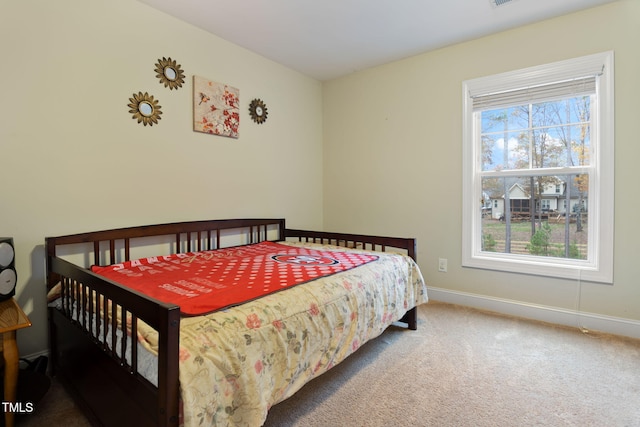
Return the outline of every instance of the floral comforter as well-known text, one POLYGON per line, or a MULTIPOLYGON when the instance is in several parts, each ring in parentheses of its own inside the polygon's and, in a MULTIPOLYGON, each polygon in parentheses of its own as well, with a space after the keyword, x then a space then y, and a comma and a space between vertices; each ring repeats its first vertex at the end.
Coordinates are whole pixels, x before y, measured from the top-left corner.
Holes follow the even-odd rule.
MULTIPOLYGON (((181 323, 180 356, 181 424, 185 426, 260 426, 265 422, 269 408, 292 395, 306 383, 339 363, 369 340, 381 334, 387 326, 401 318, 407 310, 428 301, 425 282, 415 262, 407 256, 388 253, 377 253, 379 259, 366 265, 314 281, 231 308, 202 316, 182 318, 181 323)), ((140 331, 151 351, 156 351, 157 337, 154 330, 140 331)), ((345 250, 337 247, 303 244, 315 248, 345 250)))

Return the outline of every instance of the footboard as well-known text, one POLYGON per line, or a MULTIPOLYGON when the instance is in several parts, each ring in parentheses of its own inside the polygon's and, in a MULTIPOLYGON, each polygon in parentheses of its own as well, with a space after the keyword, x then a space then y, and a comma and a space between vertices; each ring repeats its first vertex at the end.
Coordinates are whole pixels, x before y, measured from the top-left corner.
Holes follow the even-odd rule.
MULTIPOLYGON (((303 242, 325 244, 376 251, 399 250, 405 253, 416 262, 416 238, 405 238, 374 236, 355 234, 312 231, 313 230, 285 229, 284 232, 285 238, 291 238, 303 242)), ((413 306, 400 321, 406 323, 408 328, 412 330, 417 330, 417 309, 413 306)))
POLYGON ((284 227, 284 219, 234 219, 190 222, 134 227, 47 238, 47 286, 50 291, 55 288, 59 294, 54 307, 49 307, 49 325, 52 371, 74 396, 89 417, 101 425, 134 426, 177 426, 179 422, 179 379, 178 375, 180 314, 178 306, 160 302, 92 273, 87 267, 65 259, 70 253, 80 257, 87 264, 106 265, 130 260, 132 253, 144 246, 169 246, 166 253, 155 252, 151 255, 166 255, 191 251, 210 250, 233 245, 255 243, 265 240, 281 240, 284 227), (139 372, 139 346, 136 338, 138 320, 143 321, 158 332, 157 370, 151 379, 139 372))
POLYGON ((49 308, 52 371, 85 406, 85 411, 105 425, 176 426, 178 422, 178 361, 180 316, 179 307, 162 303, 145 296, 137 294, 59 258, 51 257, 49 264, 50 274, 59 276, 60 290, 59 308, 49 308), (138 370, 137 320, 142 320, 158 332, 160 349, 154 382, 144 377, 138 370), (121 333, 123 323, 129 326, 128 333, 121 333))

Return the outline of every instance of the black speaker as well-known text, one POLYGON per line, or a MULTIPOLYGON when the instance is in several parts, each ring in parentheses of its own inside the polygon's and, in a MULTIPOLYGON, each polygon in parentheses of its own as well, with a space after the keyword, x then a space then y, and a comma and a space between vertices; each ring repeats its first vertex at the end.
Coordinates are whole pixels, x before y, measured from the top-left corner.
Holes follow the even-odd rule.
POLYGON ((15 291, 17 276, 15 266, 15 252, 12 238, 4 237, 0 237, 0 302, 9 299, 15 295, 15 291))

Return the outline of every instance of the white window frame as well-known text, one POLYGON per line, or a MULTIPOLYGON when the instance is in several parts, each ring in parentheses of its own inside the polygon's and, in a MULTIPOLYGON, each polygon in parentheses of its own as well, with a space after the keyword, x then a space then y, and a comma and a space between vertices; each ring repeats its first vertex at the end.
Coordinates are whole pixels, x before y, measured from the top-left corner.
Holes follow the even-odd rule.
POLYGON ((462 266, 468 267, 573 279, 603 283, 613 283, 614 211, 614 55, 611 51, 596 54, 480 78, 463 81, 463 183, 462 266), (588 259, 580 260, 482 251, 480 203, 482 191, 479 175, 481 168, 481 145, 479 141, 480 128, 473 111, 473 97, 537 86, 573 79, 583 78, 590 74, 596 76, 596 101, 592 107, 591 148, 591 176, 588 201, 589 221, 588 259))

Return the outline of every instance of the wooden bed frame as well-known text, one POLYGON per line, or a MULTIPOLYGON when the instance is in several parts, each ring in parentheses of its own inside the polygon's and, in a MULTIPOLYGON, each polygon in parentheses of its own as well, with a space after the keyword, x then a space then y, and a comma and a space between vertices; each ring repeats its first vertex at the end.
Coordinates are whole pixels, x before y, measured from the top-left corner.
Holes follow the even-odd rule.
MULTIPOLYGON (((389 248, 400 249, 416 260, 416 239, 372 236, 287 229, 284 219, 231 219, 198 221, 133 227, 46 238, 47 289, 62 283, 61 308, 49 308, 49 333, 51 353, 51 371, 65 386, 92 422, 99 425, 124 426, 177 426, 179 422, 179 391, 178 368, 180 313, 179 306, 163 303, 131 290, 91 272, 88 268, 69 261, 64 257, 75 247, 79 250, 87 264, 105 265, 130 260, 131 251, 150 244, 148 239, 170 239, 170 253, 218 249, 225 246, 225 237, 235 233, 246 244, 270 240, 276 241, 293 240, 385 251, 389 248), (157 388, 137 371, 138 352, 136 342, 126 335, 120 340, 115 336, 117 314, 132 317, 132 337, 136 336, 136 319, 142 320, 159 332, 158 378, 157 388), (95 301, 112 301, 112 306, 94 307, 95 301), (128 352, 130 358, 120 357, 128 352), (78 307, 89 307, 85 311, 78 307)), ((416 308, 412 308, 401 320, 411 329, 417 328, 416 308)))

